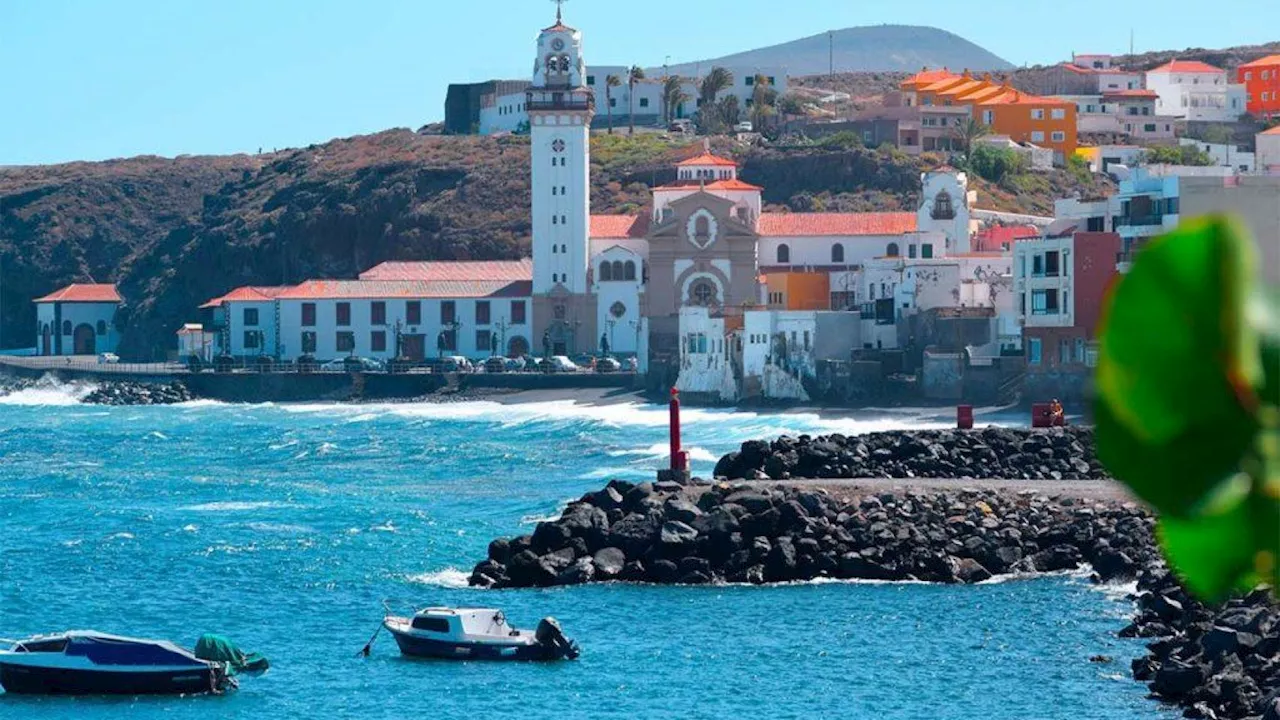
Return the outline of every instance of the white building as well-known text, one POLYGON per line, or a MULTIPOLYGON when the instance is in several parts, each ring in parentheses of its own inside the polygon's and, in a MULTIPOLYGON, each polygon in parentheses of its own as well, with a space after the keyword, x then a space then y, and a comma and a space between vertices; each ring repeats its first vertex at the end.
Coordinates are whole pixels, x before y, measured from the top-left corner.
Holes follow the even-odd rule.
POLYGON ((123 301, 114 284, 72 284, 35 300, 37 315, 37 355, 91 355, 116 351, 120 337, 115 321, 117 310, 123 301))
POLYGON ((1256 166, 1259 172, 1274 174, 1280 174, 1280 125, 1256 135, 1256 166))
POLYGON ((1212 158, 1215 164, 1222 167, 1231 168, 1242 173, 1249 173, 1254 172, 1257 166, 1255 153, 1250 151, 1243 147, 1233 143, 1212 143, 1184 137, 1179 140, 1180 144, 1184 146, 1193 146, 1204 152, 1212 158))
POLYGON ((1235 122, 1246 110, 1244 86, 1229 84, 1226 71, 1202 62, 1174 60, 1147 72, 1145 83, 1148 90, 1155 91, 1158 97, 1156 107, 1158 114, 1184 118, 1192 121, 1235 122))

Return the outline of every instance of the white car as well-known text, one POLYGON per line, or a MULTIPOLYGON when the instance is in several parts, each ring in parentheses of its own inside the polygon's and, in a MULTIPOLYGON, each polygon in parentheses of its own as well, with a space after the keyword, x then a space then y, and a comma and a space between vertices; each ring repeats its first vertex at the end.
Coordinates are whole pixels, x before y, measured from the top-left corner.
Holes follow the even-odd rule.
POLYGON ((753 124, 749 121, 741 121, 735 127, 736 132, 753 132, 753 124))
POLYGON ((119 358, 115 353, 105 352, 98 355, 97 360, 98 364, 113 364, 119 362, 119 358))
POLYGON ((579 366, 574 363, 566 356, 561 355, 559 356, 552 356, 544 359, 539 363, 539 367, 543 372, 556 373, 571 373, 580 371, 579 366))

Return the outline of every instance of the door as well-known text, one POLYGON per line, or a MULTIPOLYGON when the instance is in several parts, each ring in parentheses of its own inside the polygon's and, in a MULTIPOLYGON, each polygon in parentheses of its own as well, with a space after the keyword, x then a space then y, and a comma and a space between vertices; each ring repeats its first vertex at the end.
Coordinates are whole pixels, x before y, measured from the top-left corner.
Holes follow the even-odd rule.
POLYGON ((78 355, 96 355, 95 346, 96 336, 93 326, 86 324, 81 324, 75 327, 73 334, 73 354, 78 355))
POLYGON ((527 340, 521 336, 512 337, 508 343, 507 352, 507 356, 512 358, 521 357, 529 353, 529 345, 527 340))
POLYGON ((413 361, 419 362, 425 359, 425 336, 422 334, 403 334, 401 337, 401 350, 403 355, 413 361))
POLYGON ((52 355, 51 342, 51 331, 49 325, 46 323, 43 328, 42 339, 42 355, 47 356, 52 355))

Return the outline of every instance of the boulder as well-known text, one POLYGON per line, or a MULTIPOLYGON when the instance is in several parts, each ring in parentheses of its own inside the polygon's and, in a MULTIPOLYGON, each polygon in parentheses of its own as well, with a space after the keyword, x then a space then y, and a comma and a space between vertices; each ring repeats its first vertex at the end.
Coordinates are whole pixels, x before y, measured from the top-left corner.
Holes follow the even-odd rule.
POLYGON ((595 574, 602 579, 615 578, 621 574, 626 563, 626 557, 623 551, 616 547, 605 547, 595 552, 591 559, 595 567, 595 574))
POLYGON ((1205 680, 1205 672, 1203 667, 1175 661, 1170 661, 1163 664, 1156 672, 1150 686, 1155 693, 1165 698, 1176 700, 1188 696, 1198 688, 1205 680))
POLYGON ((660 530, 660 542, 665 546, 682 546, 696 542, 698 535, 698 531, 684 522, 671 520, 664 523, 660 530))
POLYGON ((705 514, 694 504, 683 498, 674 495, 666 501, 663 506, 664 517, 669 520, 679 521, 690 525, 705 514))
POLYGON ((595 574, 595 566, 591 557, 583 557, 578 559, 559 573, 556 579, 556 585, 574 585, 587 583, 593 581, 595 574))
POLYGON ((656 539, 660 525, 660 517, 646 514, 633 513, 626 516, 611 527, 606 540, 608 545, 620 548, 625 552, 628 557, 637 557, 643 555, 656 539))
POLYGON ((955 566, 954 575, 960 583, 971 584, 983 581, 992 578, 992 573, 977 561, 971 558, 961 558, 955 566))

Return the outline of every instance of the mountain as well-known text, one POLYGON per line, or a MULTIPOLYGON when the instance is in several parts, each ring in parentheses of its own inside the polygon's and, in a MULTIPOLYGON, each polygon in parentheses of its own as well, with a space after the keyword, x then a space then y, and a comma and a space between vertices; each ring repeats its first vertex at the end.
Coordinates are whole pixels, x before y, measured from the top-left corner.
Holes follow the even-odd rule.
POLYGON ((786 67, 789 77, 829 73, 833 49, 835 72, 901 71, 914 72, 925 66, 980 70, 1000 70, 1012 68, 1010 63, 973 43, 945 30, 924 26, 883 25, 849 28, 821 34, 780 44, 711 59, 671 66, 667 72, 690 76, 706 72, 712 65, 730 66, 786 67))

